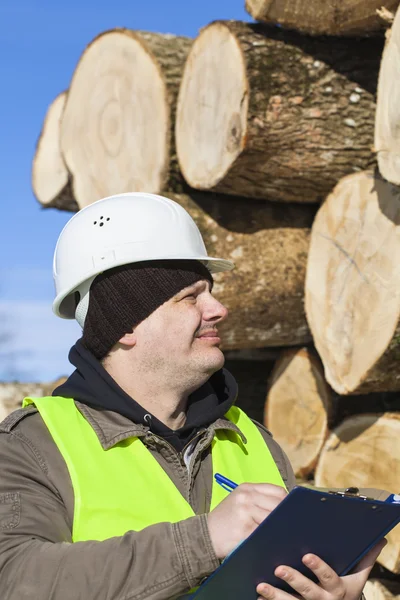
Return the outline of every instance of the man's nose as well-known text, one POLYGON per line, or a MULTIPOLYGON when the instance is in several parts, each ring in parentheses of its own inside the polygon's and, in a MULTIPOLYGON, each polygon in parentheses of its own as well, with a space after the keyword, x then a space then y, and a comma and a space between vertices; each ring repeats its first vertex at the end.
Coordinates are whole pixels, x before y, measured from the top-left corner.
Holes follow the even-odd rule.
POLYGON ((228 315, 228 309, 220 302, 211 295, 207 302, 204 312, 204 319, 208 321, 212 321, 215 323, 220 322, 226 319, 228 315))

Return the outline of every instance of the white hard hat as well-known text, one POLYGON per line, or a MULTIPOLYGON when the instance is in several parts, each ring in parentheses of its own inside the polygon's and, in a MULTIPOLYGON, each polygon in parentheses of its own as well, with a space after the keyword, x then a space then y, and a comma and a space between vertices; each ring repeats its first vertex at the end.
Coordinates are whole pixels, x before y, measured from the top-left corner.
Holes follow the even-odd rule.
POLYGON ((105 271, 121 265, 150 260, 187 259, 200 261, 213 273, 233 269, 234 265, 231 261, 208 256, 200 231, 188 212, 176 202, 158 195, 143 193, 124 193, 102 199, 82 209, 68 221, 60 235, 55 250, 53 264, 53 274, 56 291, 56 297, 53 303, 53 311, 57 316, 68 319, 76 318, 83 328, 88 308, 90 287, 96 276, 105 271))

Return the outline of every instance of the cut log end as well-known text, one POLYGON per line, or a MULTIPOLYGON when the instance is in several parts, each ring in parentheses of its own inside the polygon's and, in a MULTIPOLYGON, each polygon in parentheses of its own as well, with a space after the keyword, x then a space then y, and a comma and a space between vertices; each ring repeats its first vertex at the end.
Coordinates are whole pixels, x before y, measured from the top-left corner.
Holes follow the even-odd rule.
POLYGON ((366 600, 398 600, 400 597, 400 581, 389 581, 373 579, 369 579, 366 583, 365 587, 363 591, 366 600))
POLYGON ((328 434, 328 418, 331 408, 331 392, 324 378, 322 364, 306 347, 301 349, 284 351, 275 366, 272 375, 265 408, 265 423, 288 456, 293 467, 296 477, 305 477, 312 472, 317 462, 320 452, 328 434))
POLYGON ((39 202, 44 206, 49 207, 57 206, 60 202, 74 205, 69 184, 69 174, 66 166, 61 154, 60 145, 60 124, 67 97, 67 92, 63 92, 56 97, 47 110, 42 129, 37 145, 32 167, 32 185, 34 193, 39 202))
MULTIPOLYGON (((329 437, 322 450, 315 474, 315 486, 326 488, 345 488, 351 486, 362 488, 376 488, 390 492, 398 489, 398 483, 400 476, 400 462, 398 458, 400 451, 400 415, 396 413, 368 414, 351 417, 345 420, 329 437)), ((388 534, 388 542, 377 561, 387 569, 396 573, 400 573, 400 526, 388 534)))
POLYGON ((176 131, 178 158, 185 179, 193 188, 206 189, 214 187, 225 175, 242 150, 245 144, 248 101, 248 86, 243 54, 236 38, 223 23, 214 23, 204 29, 193 45, 183 75, 178 101, 176 131))
POLYGON ((320 487, 347 487, 353 485, 362 488, 369 488, 374 487, 388 491, 397 490, 400 473, 400 462, 398 458, 400 451, 400 416, 397 412, 383 414, 363 414, 351 416, 343 421, 330 435, 322 450, 315 474, 315 486, 320 487))
POLYGON ((168 155, 170 140, 170 119, 166 85, 159 66, 141 38, 129 30, 114 30, 100 35, 88 46, 77 67, 72 80, 61 127, 61 146, 67 165, 73 176, 74 194, 80 207, 112 194, 137 191, 158 192, 162 189, 168 166, 168 155))
POLYGON ((378 83, 374 146, 377 153, 378 166, 381 174, 385 179, 394 184, 400 185, 400 146, 398 133, 400 126, 400 67, 398 58, 400 49, 400 9, 396 15, 390 34, 387 39, 382 58, 379 75, 378 83))
POLYGON ((306 312, 317 350, 324 364, 326 377, 331 386, 340 394, 393 390, 400 388, 400 380, 396 382, 392 369, 384 364, 379 372, 375 367, 387 351, 394 356, 398 348, 390 343, 396 332, 400 310, 399 296, 400 284, 400 270, 397 258, 400 252, 400 193, 396 188, 372 173, 365 172, 346 177, 337 186, 320 209, 313 224, 306 276, 306 312))

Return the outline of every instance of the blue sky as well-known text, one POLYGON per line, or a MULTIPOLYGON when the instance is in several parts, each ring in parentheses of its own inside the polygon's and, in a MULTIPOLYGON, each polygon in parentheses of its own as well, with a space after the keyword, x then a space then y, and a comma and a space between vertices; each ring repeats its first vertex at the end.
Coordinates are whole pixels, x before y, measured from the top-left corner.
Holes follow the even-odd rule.
POLYGON ((57 319, 52 313, 53 285, 51 268, 53 251, 59 233, 71 214, 52 209, 42 209, 33 196, 31 188, 31 164, 37 139, 47 107, 56 95, 68 87, 75 66, 86 45, 102 31, 116 27, 171 33, 195 37, 201 27, 216 19, 230 19, 251 20, 244 9, 244 0, 154 0, 150 2, 130 0, 71 0, 64 2, 45 0, 1 0, 0 5, 0 199, 1 204, 0 235, 1 262, 0 267, 0 380, 46 381, 70 373, 72 368, 67 359, 69 348, 81 334, 76 322, 57 319))

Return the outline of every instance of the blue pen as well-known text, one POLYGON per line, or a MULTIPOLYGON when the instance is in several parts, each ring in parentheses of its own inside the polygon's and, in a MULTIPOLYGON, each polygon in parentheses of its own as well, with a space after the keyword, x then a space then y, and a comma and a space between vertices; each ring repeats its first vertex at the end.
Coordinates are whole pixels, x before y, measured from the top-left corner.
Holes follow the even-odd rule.
POLYGON ((396 504, 400 504, 400 494, 391 494, 386 500, 385 502, 387 503, 396 504))
POLYGON ((229 492, 233 491, 238 485, 232 481, 222 475, 218 473, 214 475, 216 482, 224 489, 229 492))

